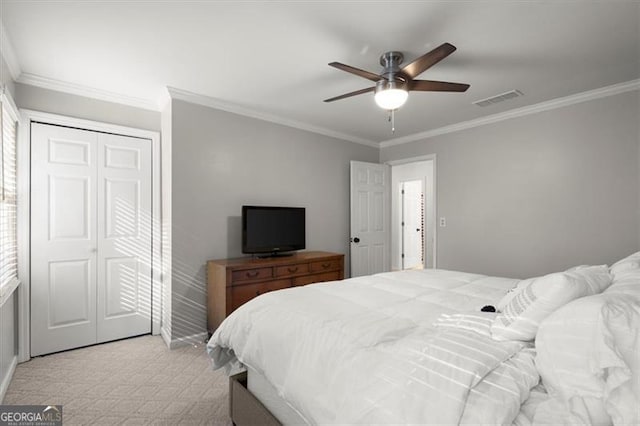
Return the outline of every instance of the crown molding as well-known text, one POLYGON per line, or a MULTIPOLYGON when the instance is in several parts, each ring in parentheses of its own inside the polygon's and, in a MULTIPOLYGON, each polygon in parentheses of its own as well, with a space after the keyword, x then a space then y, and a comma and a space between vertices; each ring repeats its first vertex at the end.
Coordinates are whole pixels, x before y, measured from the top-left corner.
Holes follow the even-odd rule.
POLYGON ((175 99, 245 116, 261 120, 318 134, 347 141, 372 147, 379 148, 379 144, 373 141, 357 137, 347 134, 289 119, 279 116, 248 108, 232 103, 204 95, 202 95, 172 87, 166 87, 171 99, 175 99))
POLYGON ((12 78, 15 82, 21 74, 21 68, 18 61, 12 44, 11 43, 3 23, 0 19, 0 54, 4 59, 6 63, 12 78))
POLYGON ((104 101, 121 104, 143 109, 155 111, 159 111, 159 106, 155 101, 129 96, 91 87, 49 78, 29 73, 23 72, 16 81, 18 83, 35 86, 47 89, 76 95, 104 101))
POLYGON ((164 87, 162 90, 160 95, 157 100, 157 104, 161 112, 165 110, 165 109, 170 103, 172 98, 168 87, 164 87))
POLYGON ((506 120, 525 116, 541 112, 555 109, 579 103, 606 97, 635 90, 640 90, 640 79, 629 81, 608 86, 535 104, 479 118, 410 135, 381 142, 379 146, 383 148, 409 143, 463 130, 469 129, 506 120))

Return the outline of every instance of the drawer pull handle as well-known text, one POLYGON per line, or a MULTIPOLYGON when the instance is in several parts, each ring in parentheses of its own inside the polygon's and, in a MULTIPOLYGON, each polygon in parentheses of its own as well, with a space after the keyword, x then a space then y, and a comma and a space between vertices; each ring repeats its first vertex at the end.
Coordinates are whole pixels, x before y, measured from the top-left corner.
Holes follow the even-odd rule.
POLYGON ((258 276, 259 275, 259 271, 248 271, 247 273, 246 271, 246 276, 250 278, 254 278, 258 276))
POLYGON ((298 271, 298 267, 294 267, 294 268, 289 267, 288 270, 289 273, 294 273, 298 271))
POLYGON ((323 263, 322 265, 323 269, 324 267, 325 269, 330 267, 332 265, 329 263, 323 263))

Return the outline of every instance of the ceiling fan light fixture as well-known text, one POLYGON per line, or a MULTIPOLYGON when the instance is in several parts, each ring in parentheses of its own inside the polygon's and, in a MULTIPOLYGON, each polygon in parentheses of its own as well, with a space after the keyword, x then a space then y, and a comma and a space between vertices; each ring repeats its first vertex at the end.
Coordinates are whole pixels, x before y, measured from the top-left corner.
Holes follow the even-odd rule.
POLYGON ((404 82, 381 80, 376 85, 375 95, 374 98, 377 105, 381 108, 387 110, 394 110, 404 105, 408 97, 408 92, 406 88, 406 84, 404 82))

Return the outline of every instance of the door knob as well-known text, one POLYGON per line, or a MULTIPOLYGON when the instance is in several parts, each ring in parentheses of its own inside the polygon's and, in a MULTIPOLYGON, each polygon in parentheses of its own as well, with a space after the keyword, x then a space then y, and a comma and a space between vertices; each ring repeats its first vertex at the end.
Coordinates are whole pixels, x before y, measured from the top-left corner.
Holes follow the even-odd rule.
POLYGON ((351 240, 355 243, 359 243, 360 241, 361 240, 357 237, 355 237, 351 240))

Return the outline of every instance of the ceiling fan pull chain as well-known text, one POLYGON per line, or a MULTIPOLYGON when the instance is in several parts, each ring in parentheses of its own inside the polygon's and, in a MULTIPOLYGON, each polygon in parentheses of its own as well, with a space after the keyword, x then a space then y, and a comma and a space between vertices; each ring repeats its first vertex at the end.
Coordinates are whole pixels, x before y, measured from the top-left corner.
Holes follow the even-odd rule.
POLYGON ((392 133, 395 133, 395 109, 392 109, 388 110, 389 115, 388 116, 388 122, 391 123, 391 127, 392 133))
POLYGON ((392 133, 395 133, 395 110, 391 110, 390 112, 390 116, 391 126, 392 133))

